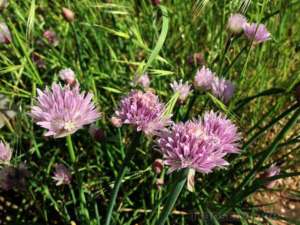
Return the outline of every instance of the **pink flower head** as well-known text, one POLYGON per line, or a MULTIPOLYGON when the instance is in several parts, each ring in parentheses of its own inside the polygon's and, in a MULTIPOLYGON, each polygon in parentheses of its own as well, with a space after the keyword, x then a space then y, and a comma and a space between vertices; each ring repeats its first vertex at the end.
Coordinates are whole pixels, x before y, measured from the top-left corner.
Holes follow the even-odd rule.
POLYGON ((206 91, 210 90, 212 86, 213 78, 214 80, 215 74, 209 69, 204 66, 199 70, 197 71, 194 82, 195 87, 197 87, 206 91))
POLYGON ((49 130, 44 136, 52 136, 55 138, 61 138, 74 133, 85 125, 92 123, 98 119, 100 115, 95 108, 95 106, 92 102, 93 95, 89 93, 88 94, 80 93, 79 86, 77 85, 73 88, 67 86, 63 87, 54 83, 50 92, 47 88, 44 92, 38 89, 38 101, 37 106, 33 106, 31 109, 31 115, 38 125, 49 130))
POLYGON ((234 14, 229 17, 227 26, 230 31, 234 33, 240 33, 244 28, 247 22, 246 18, 242 15, 238 13, 236 14, 234 14))
POLYGON ((10 44, 12 40, 11 34, 9 29, 7 25, 5 24, 7 23, 1 22, 0 25, 0 43, 5 44, 10 44))
POLYGON ((0 163, 9 163, 12 157, 12 150, 8 144, 4 144, 1 140, 0 142, 0 163))
POLYGON ((214 96, 222 100, 225 104, 229 102, 229 101, 232 97, 235 89, 233 84, 229 80, 225 80, 224 78, 215 77, 213 82, 212 85, 212 92, 214 96))
POLYGON ((74 71, 72 69, 68 68, 64 69, 63 69, 59 71, 59 77, 64 81, 71 86, 74 86, 76 84, 76 80, 74 71))
POLYGON ((202 120, 202 125, 204 134, 203 134, 211 144, 215 145, 220 149, 226 153, 235 153, 239 152, 239 148, 238 143, 240 139, 240 135, 236 126, 228 119, 223 115, 211 111, 205 113, 202 120))
POLYGON ((174 124, 168 132, 162 132, 157 141, 160 151, 163 155, 164 163, 170 167, 170 172, 186 168, 190 168, 202 173, 209 173, 215 168, 227 166, 228 162, 223 158, 229 153, 238 152, 236 144, 239 139, 239 136, 234 125, 223 117, 212 112, 205 114, 204 119, 200 120, 190 121, 183 123, 174 124))
POLYGON ((56 164, 55 169, 54 176, 52 177, 54 181, 55 181, 57 186, 63 185, 66 184, 70 184, 71 182, 71 172, 62 164, 56 164))
POLYGON ((260 43, 264 42, 270 39, 271 39, 271 35, 268 31, 264 24, 260 24, 252 23, 250 24, 246 24, 244 28, 244 33, 248 39, 252 41, 257 44, 260 43))
POLYGON ((180 102, 184 102, 188 96, 191 91, 190 88, 191 90, 191 85, 190 85, 186 82, 187 83, 183 83, 181 79, 179 82, 175 81, 170 85, 174 92, 179 94, 179 98, 180 102))
POLYGON ((163 115, 165 109, 165 105, 161 103, 156 95, 149 91, 145 92, 134 90, 127 96, 121 100, 120 107, 116 112, 116 117, 120 119, 123 124, 130 124, 136 127, 137 131, 143 131, 147 135, 152 135, 157 134, 157 132, 162 130, 166 126, 170 123, 170 116, 163 115))
POLYGON ((59 40, 55 32, 51 30, 47 30, 43 33, 43 37, 47 40, 49 44, 54 46, 54 47, 58 46, 59 42, 59 40))
POLYGON ((138 75, 137 74, 134 80, 134 84, 136 85, 140 85, 145 88, 148 88, 150 85, 150 81, 149 77, 147 73, 144 74, 140 76, 138 75))
POLYGON ((122 120, 119 118, 114 116, 111 118, 111 122, 113 126, 118 128, 122 126, 122 120))

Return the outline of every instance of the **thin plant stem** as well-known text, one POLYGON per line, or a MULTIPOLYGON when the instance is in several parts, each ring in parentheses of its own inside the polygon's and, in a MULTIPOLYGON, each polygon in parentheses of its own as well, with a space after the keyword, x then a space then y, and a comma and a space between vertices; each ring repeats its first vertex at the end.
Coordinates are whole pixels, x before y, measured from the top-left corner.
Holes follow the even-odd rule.
POLYGON ((123 162, 122 166, 115 183, 113 189, 111 198, 109 203, 108 210, 106 216, 105 225, 109 225, 111 221, 111 220, 113 209, 115 205, 117 196, 124 177, 128 170, 128 165, 133 158, 135 154, 134 155, 135 150, 139 143, 140 137, 140 131, 139 133, 135 133, 131 144, 129 147, 127 154, 123 162))
POLYGON ((66 137, 67 143, 68 148, 71 161, 73 164, 76 160, 76 157, 74 149, 72 140, 71 135, 69 135, 66 137))
POLYGON ((183 170, 177 174, 178 178, 177 182, 173 184, 173 185, 171 188, 170 194, 163 209, 157 222, 156 221, 156 225, 164 225, 175 204, 183 188, 186 183, 187 176, 188 172, 188 169, 185 169, 183 170))

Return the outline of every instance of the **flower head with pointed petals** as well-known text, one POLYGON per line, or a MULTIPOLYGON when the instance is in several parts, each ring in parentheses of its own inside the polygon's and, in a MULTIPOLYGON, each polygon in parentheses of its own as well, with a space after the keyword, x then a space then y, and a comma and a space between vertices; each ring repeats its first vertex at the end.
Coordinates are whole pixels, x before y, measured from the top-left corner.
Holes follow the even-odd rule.
POLYGON ((235 14, 233 14, 229 17, 227 26, 230 31, 234 33, 238 33, 242 31, 247 23, 247 19, 241 14, 237 13, 235 14))
POLYGON ((100 115, 92 102, 93 95, 89 93, 88 94, 80 93, 79 86, 77 85, 73 88, 66 86, 63 87, 54 83, 51 90, 46 89, 45 91, 38 90, 38 99, 37 105, 32 107, 31 112, 32 117, 38 125, 49 130, 44 136, 52 136, 55 138, 61 138, 74 133, 85 125, 92 123, 98 119, 100 115))
POLYGON ((186 168, 190 168, 202 173, 209 173, 215 168, 227 166, 228 162, 223 158, 229 153, 238 152, 237 145, 237 141, 239 140, 239 136, 236 131, 231 122, 223 117, 212 112, 204 115, 204 119, 197 120, 174 124, 169 131, 161 133, 157 141, 159 147, 159 151, 163 154, 164 163, 170 167, 170 172, 186 168), (225 143, 225 147, 221 145, 225 143), (221 131, 227 131, 224 133, 221 131))
POLYGON ((54 181, 55 181, 57 186, 63 185, 66 184, 70 184, 71 182, 71 172, 62 164, 57 164, 55 167, 55 169, 54 176, 52 177, 54 181))
POLYGON ((199 70, 198 70, 195 77, 194 82, 195 87, 202 89, 206 91, 210 90, 212 86, 212 83, 214 79, 215 75, 210 69, 204 66, 199 70))
POLYGON ((191 91, 190 88, 191 90, 191 85, 190 85, 186 82, 187 83, 183 83, 181 79, 179 82, 175 81, 172 83, 170 85, 174 92, 179 94, 179 100, 182 102, 184 102, 188 96, 191 91))
POLYGON ((4 144, 1 140, 0 142, 0 163, 9 163, 12 157, 12 150, 8 144, 4 144))
POLYGON ((271 35, 264 24, 260 24, 253 23, 249 24, 246 24, 244 28, 244 33, 248 39, 252 41, 257 44, 260 43, 264 42, 270 39, 271 39, 271 35))
POLYGON ((212 92, 214 96, 222 100, 225 104, 229 102, 229 101, 232 97, 234 93, 235 88, 232 82, 223 78, 215 77, 212 84, 212 92))
POLYGON ((170 116, 165 116, 164 114, 165 108, 165 104, 161 103, 156 95, 149 91, 145 92, 133 90, 128 96, 124 97, 121 101, 119 110, 116 111, 116 118, 120 119, 122 124, 130 124, 136 127, 137 131, 143 131, 147 135, 155 135, 159 131, 163 130, 170 122, 170 116))

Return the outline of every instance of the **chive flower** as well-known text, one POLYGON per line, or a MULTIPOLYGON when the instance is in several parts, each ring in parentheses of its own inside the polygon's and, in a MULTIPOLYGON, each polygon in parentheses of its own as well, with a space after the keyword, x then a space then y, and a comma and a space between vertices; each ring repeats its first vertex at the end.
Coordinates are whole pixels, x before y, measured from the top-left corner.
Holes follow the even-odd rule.
POLYGON ((64 165, 59 163, 60 164, 56 164, 55 169, 54 176, 52 177, 55 182, 56 182, 56 186, 64 185, 66 184, 70 184, 71 182, 71 173, 64 165))
POLYGON ((241 14, 238 13, 234 14, 233 14, 229 17, 227 25, 228 28, 231 32, 236 34, 241 32, 244 28, 247 23, 247 19, 241 14))
POLYGON ((3 44, 10 44, 12 40, 11 33, 7 25, 5 24, 7 23, 1 22, 0 23, 0 43, 3 44))
POLYGON ((244 33, 247 38, 251 41, 252 41, 256 44, 258 44, 266 41, 270 39, 271 39, 271 35, 268 31, 265 25, 264 24, 260 24, 252 23, 250 24, 246 24, 244 28, 244 33))
POLYGON ((188 121, 184 123, 181 122, 173 125, 169 130, 160 134, 157 142, 159 149, 163 156, 164 164, 169 166, 169 172, 180 170, 186 168, 192 169, 201 173, 210 173, 216 168, 222 168, 228 165, 228 163, 224 158, 227 154, 239 152, 238 143, 240 136, 235 125, 223 115, 212 112, 206 112, 203 118, 198 120, 188 121))
POLYGON ((45 136, 52 136, 55 138, 60 138, 75 133, 79 129, 86 125, 90 124, 96 121, 100 116, 100 114, 95 107, 92 101, 93 94, 89 93, 88 94, 80 93, 79 84, 72 88, 68 85, 63 87, 54 83, 50 91, 47 87, 45 91, 38 90, 37 105, 31 107, 31 115, 35 122, 40 126, 49 130, 45 134, 45 136))
POLYGON ((183 83, 181 79, 179 82, 175 81, 170 84, 171 88, 173 89, 174 93, 178 93, 179 95, 179 99, 181 103, 183 103, 191 92, 191 85, 188 84, 188 82, 184 83, 183 83))
POLYGON ((4 144, 1 140, 0 142, 0 164, 2 163, 4 164, 9 163, 12 157, 12 150, 8 144, 4 144))
POLYGON ((114 118, 118 118, 122 124, 129 124, 134 126, 137 131, 141 131, 148 135, 154 135, 165 128, 170 122, 170 116, 165 116, 164 113, 165 109, 165 105, 159 101, 159 97, 149 91, 145 92, 134 90, 129 93, 129 95, 125 97, 121 100, 119 109, 115 112, 116 116, 114 118))

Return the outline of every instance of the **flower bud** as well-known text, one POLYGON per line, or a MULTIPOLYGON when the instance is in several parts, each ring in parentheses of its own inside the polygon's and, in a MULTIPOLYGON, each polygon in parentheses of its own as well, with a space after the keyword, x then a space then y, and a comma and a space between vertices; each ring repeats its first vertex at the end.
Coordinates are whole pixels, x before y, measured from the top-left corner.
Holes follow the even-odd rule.
POLYGON ((46 30, 43 34, 43 37, 47 40, 49 44, 55 47, 58 46, 59 42, 59 40, 55 32, 49 29, 50 30, 46 30))
POLYGON ((75 86, 76 82, 75 74, 73 70, 69 68, 65 68, 67 69, 63 69, 59 71, 59 77, 69 85, 71 86, 75 86))
POLYGON ((189 56, 187 61, 188 63, 188 64, 197 66, 202 65, 205 63, 204 56, 202 53, 194 53, 193 55, 189 56))
POLYGON ((63 7, 62 10, 62 14, 64 18, 67 22, 73 22, 75 18, 75 15, 73 11, 67 8, 63 7))
POLYGON ((6 24, 6 23, 1 22, 0 25, 0 43, 5 44, 10 44, 12 40, 11 34, 9 29, 7 25, 6 24))
POLYGON ((122 126, 122 122, 120 118, 113 116, 111 119, 111 121, 112 125, 118 128, 122 126))
POLYGON ((156 6, 158 6, 161 2, 161 0, 152 0, 152 4, 156 6))
POLYGON ((153 162, 152 166, 153 170, 157 175, 161 173, 162 172, 164 168, 164 164, 162 159, 157 159, 153 162))
POLYGON ((95 125, 91 125, 89 129, 89 132, 93 139, 96 141, 100 142, 104 140, 105 138, 105 134, 103 130, 99 128, 95 125))

